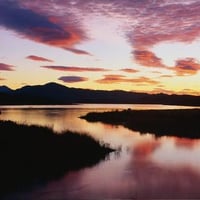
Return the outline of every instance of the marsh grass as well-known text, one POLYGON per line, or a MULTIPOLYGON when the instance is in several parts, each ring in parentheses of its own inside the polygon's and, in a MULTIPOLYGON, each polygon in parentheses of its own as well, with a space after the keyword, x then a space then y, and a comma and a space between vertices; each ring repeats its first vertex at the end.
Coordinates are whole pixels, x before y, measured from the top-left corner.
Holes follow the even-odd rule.
POLYGON ((82 168, 83 167, 91 166, 99 162, 100 160, 105 158, 108 153, 112 151, 110 148, 93 139, 93 138, 85 134, 80 134, 68 131, 66 131, 61 134, 55 134, 51 128, 32 125, 24 125, 9 121, 0 121, 0 158, 1 160, 0 169, 1 194, 5 194, 13 190, 19 190, 30 184, 55 178, 60 177, 68 171, 82 168))
POLYGON ((97 113, 93 112, 81 117, 86 120, 92 122, 96 122, 98 121, 115 125, 121 125, 132 130, 141 132, 142 133, 151 133, 157 136, 163 136, 165 135, 170 136, 174 136, 192 138, 200 138, 200 109, 188 109, 166 110, 134 110, 128 109, 121 111, 113 111, 109 112, 97 113))

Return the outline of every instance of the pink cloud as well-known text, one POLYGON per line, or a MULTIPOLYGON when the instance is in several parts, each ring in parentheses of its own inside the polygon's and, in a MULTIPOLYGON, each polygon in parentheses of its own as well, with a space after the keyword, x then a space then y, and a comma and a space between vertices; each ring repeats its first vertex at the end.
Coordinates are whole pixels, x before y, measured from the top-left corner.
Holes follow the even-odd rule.
POLYGON ((54 62, 54 61, 43 57, 32 55, 30 55, 25 58, 35 61, 48 62, 54 62))
POLYGON ((125 82, 136 83, 151 84, 158 84, 159 82, 146 77, 130 78, 125 77, 127 76, 119 75, 104 75, 104 78, 97 80, 95 81, 98 83, 107 84, 118 83, 125 82))
POLYGON ((193 75, 197 73, 200 69, 200 63, 196 60, 193 58, 187 58, 185 59, 181 59, 176 61, 176 64, 174 68, 173 68, 178 76, 193 75))
POLYGON ((154 53, 146 50, 134 50, 133 53, 134 57, 136 62, 144 66, 153 67, 165 67, 163 68, 167 67, 163 64, 161 59, 157 57, 154 53))
POLYGON ((63 71, 78 72, 99 72, 110 71, 104 68, 83 67, 67 66, 40 66, 43 68, 55 70, 59 71, 63 71))
MULTIPOLYGON (((199 13, 200 3, 198 0, 186 1, 176 1, 163 0, 159 1, 149 0, 147 2, 135 0, 116 0, 112 1, 104 0, 92 0, 76 1, 72 0, 52 1, 43 2, 41 7, 41 0, 34 0, 36 1, 29 0, 25 1, 21 0, 20 3, 24 8, 32 10, 37 13, 42 13, 42 15, 47 16, 49 21, 54 24, 58 24, 63 27, 67 27, 67 30, 70 34, 70 27, 83 30, 92 30, 88 27, 84 29, 82 21, 84 21, 84 15, 92 14, 88 16, 96 16, 105 15, 113 18, 125 25, 121 31, 123 30, 128 38, 131 45, 136 49, 148 49, 152 46, 161 42, 168 41, 174 41, 191 42, 200 36, 199 22, 200 18, 199 13)), ((89 23, 89 18, 87 18, 85 24, 89 23)))
POLYGON ((60 13, 52 13, 50 12, 55 9, 51 8, 51 3, 38 3, 37 8, 34 9, 28 1, 24 2, 25 1, 1 1, 0 4, 1 9, 0 18, 1 18, 0 22, 0 26, 5 27, 3 28, 9 29, 15 32, 21 36, 27 39, 33 40, 33 41, 49 45, 62 48, 71 48, 75 45, 80 43, 87 38, 83 29, 82 29, 80 24, 73 22, 77 19, 73 19, 73 14, 64 19, 64 16, 60 16, 60 13))
POLYGON ((4 63, 0 63, 0 71, 14 71, 14 66, 13 65, 9 65, 4 63))
MULTIPOLYGON (((200 3, 198 0, 184 1, 178 1, 160 0, 162 1, 149 0, 145 2, 137 0, 116 0, 112 1, 104 0, 86 0, 82 1, 66 0, 45 1, 35 0, 20 1, 4 1, 0 2, 1 8, 0 21, 0 25, 7 29, 14 31, 23 37, 37 42, 62 48, 77 54, 84 55, 91 55, 89 52, 75 48, 77 45, 88 40, 93 34, 93 26, 90 26, 90 21, 97 16, 105 16, 120 24, 120 28, 114 31, 121 32, 120 35, 123 35, 133 49, 132 53, 137 63, 144 66, 151 67, 165 67, 161 59, 150 50, 154 46, 163 42, 181 42, 188 43, 200 38, 200 17, 199 13, 200 7, 200 3)), ((105 35, 101 37, 106 37, 106 33, 105 35)))
POLYGON ((133 6, 134 4, 135 8, 129 10, 135 10, 136 12, 132 14, 131 11, 128 14, 130 18, 137 16, 137 21, 133 27, 132 33, 130 31, 129 37, 131 44, 133 44, 136 49, 147 49, 152 46, 161 42, 169 41, 190 42, 196 39, 200 36, 200 31, 198 21, 199 23, 200 18, 198 14, 199 13, 200 3, 199 1, 193 1, 186 3, 182 1, 176 2, 170 2, 166 0, 154 2, 156 1, 149 1, 144 5, 143 3, 143 8, 141 7, 139 1, 138 3, 134 1, 133 6), (138 12, 135 9, 139 8, 138 12))
MULTIPOLYGON (((134 58, 136 62, 143 66, 150 67, 156 67, 166 69, 170 71, 175 71, 176 75, 180 76, 193 75, 197 73, 200 69, 200 63, 196 60, 194 58, 190 58, 180 59, 176 61, 175 66, 167 66, 163 64, 162 59, 158 58, 153 52, 146 50, 137 50, 133 51, 134 58)), ((165 78, 170 78, 173 76, 171 75, 163 75, 160 77, 165 78)))
POLYGON ((138 72, 138 70, 130 68, 126 68, 119 70, 125 72, 130 73, 134 73, 138 72))
POLYGON ((96 81, 96 82, 105 84, 109 84, 123 82, 127 82, 126 76, 120 75, 104 75, 104 78, 97 80, 96 81))

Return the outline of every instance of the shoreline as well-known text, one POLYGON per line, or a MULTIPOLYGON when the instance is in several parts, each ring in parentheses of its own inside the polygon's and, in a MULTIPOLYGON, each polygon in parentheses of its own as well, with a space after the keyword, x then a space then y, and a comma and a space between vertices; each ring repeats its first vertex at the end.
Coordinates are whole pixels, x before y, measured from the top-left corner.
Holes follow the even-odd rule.
POLYGON ((117 110, 109 112, 98 113, 92 112, 80 117, 81 118, 86 120, 89 122, 101 122, 110 124, 115 125, 121 125, 134 131, 138 131, 142 133, 150 133, 156 136, 173 136, 191 138, 200 138, 200 109, 191 109, 157 110, 136 110, 129 109, 120 111, 117 110))

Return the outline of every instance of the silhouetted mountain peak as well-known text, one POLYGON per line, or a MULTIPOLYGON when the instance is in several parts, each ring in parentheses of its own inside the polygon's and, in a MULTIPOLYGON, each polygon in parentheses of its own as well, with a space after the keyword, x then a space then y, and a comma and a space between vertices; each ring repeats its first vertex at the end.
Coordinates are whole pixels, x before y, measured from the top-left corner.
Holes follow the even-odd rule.
POLYGON ((48 82, 50 83, 47 83, 43 85, 42 86, 42 87, 46 87, 57 88, 69 88, 65 86, 64 85, 53 82, 48 82))
POLYGON ((4 85, 2 86, 0 86, 0 92, 4 93, 8 93, 12 91, 13 90, 8 87, 4 85))
MULTIPOLYGON (((23 92, 27 92, 32 91, 30 92, 35 91, 44 90, 45 93, 45 89, 50 90, 50 89, 54 90, 52 89, 64 88, 66 89, 67 87, 63 85, 53 82, 48 82, 50 83, 47 83, 43 85, 35 85, 31 86, 29 85, 23 86, 23 87, 16 90, 16 92, 21 92, 19 93, 23 92)), ((46 92, 48 92, 47 90, 46 92)))
POLYGON ((174 95, 176 94, 169 95, 161 93, 159 94, 152 94, 132 92, 117 90, 110 91, 100 90, 84 89, 68 87, 54 82, 50 82, 43 85, 25 86, 16 90, 12 90, 5 86, 0 86, 0 105, 11 104, 56 104, 60 104, 83 103, 126 103, 135 104, 133 103, 140 104, 157 104, 180 105, 187 105, 200 106, 200 96, 184 95, 174 95), (1 92, 1 90, 5 91, 7 92, 1 92))

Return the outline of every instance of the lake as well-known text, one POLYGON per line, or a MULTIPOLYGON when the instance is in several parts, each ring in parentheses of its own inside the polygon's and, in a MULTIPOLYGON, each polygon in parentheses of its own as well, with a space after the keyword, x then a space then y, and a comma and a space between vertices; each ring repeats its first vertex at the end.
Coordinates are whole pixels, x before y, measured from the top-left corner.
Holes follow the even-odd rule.
POLYGON ((81 105, 51 106, 1 106, 0 120, 10 120, 21 123, 48 126, 55 130, 59 135, 65 129, 89 134, 101 142, 109 144, 113 148, 119 149, 112 153, 104 160, 92 167, 86 168, 80 170, 67 173, 62 177, 58 179, 43 183, 38 183, 29 188, 28 190, 8 195, 5 199, 8 200, 17 199, 36 200, 51 200, 68 199, 72 200, 115 199, 200 199, 200 193, 199 187, 200 183, 200 139, 190 139, 164 136, 157 138, 151 134, 140 134, 140 132, 132 131, 121 126, 117 126, 100 123, 90 123, 78 117, 90 112, 99 112, 125 109, 129 108, 134 109, 171 109, 192 108, 183 106, 154 105, 94 104, 79 104, 81 105))

